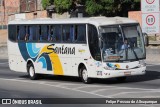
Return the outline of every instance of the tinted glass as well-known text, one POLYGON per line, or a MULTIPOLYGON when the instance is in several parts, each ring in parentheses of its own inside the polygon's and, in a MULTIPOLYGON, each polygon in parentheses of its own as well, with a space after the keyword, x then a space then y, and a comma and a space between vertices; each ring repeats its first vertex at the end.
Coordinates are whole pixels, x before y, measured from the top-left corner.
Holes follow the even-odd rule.
POLYGON ((30 26, 29 27, 29 35, 30 33, 28 40, 31 41, 37 41, 38 39, 36 31, 37 26, 36 25, 32 25, 30 26))
POLYGON ((23 25, 19 25, 21 26, 17 26, 17 39, 20 41, 26 40, 27 39, 28 31, 27 27, 23 25))
POLYGON ((76 25, 75 28, 75 41, 78 42, 86 42, 86 25, 76 25))
POLYGON ((53 41, 58 42, 62 41, 61 40, 62 32, 61 25, 55 25, 54 28, 53 34, 55 39, 53 39, 53 41))
POLYGON ((91 25, 89 25, 88 28, 88 39, 90 51, 92 56, 95 60, 100 61, 101 59, 100 49, 99 46, 99 42, 97 28, 95 26, 91 25))
POLYGON ((42 41, 48 41, 49 33, 49 26, 47 25, 41 25, 40 28, 41 29, 40 32, 41 32, 39 36, 41 42, 42 41))
POLYGON ((16 25, 9 25, 8 29, 9 39, 12 41, 16 41, 17 37, 16 36, 16 25))
POLYGON ((63 25, 63 41, 66 42, 72 42, 73 41, 74 29, 73 25, 63 25))

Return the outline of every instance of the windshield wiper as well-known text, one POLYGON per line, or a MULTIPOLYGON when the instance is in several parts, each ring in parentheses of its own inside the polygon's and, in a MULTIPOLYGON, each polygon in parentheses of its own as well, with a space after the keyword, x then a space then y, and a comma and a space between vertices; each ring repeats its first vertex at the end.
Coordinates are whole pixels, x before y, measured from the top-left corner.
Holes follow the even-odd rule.
POLYGON ((139 59, 136 52, 135 51, 133 47, 133 46, 130 45, 130 47, 134 54, 136 58, 136 60, 140 60, 139 59))

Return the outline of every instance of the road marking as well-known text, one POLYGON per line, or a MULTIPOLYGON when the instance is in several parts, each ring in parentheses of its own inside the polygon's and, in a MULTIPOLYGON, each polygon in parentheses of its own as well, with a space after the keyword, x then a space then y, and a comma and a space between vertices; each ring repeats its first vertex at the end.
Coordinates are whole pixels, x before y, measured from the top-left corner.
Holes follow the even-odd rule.
POLYGON ((28 81, 24 80, 10 79, 0 78, 1 80, 5 80, 15 82, 29 83, 31 83, 35 84, 35 83, 40 85, 44 85, 52 87, 60 88, 68 90, 77 91, 78 92, 85 93, 97 96, 104 98, 109 98, 106 96, 102 95, 93 93, 80 90, 76 90, 71 88, 63 87, 55 85, 53 85, 41 82, 40 83, 35 81, 35 82, 28 81))
MULTIPOLYGON (((18 82, 27 83, 31 83, 35 84, 44 85, 52 87, 60 88, 68 90, 71 90, 83 93, 85 93, 97 96, 104 98, 113 98, 113 97, 102 95, 90 92, 79 90, 72 88, 63 87, 55 85, 47 84, 47 83, 42 81, 40 82, 35 81, 33 82, 19 79, 10 79, 0 78, 1 80, 5 80, 13 82, 18 82)), ((153 107, 149 105, 137 104, 140 105, 148 107, 153 107)), ((134 89, 133 87, 132 89, 134 89)), ((100 87, 100 86, 99 85, 99 87, 100 87)), ((101 85, 101 87, 102 87, 102 86, 101 85)), ((124 87, 123 86, 123 88, 124 88, 124 87)))
POLYGON ((59 86, 54 86, 50 84, 45 84, 47 83, 43 84, 44 85, 50 86, 53 87, 51 86, 64 89, 76 91, 80 92, 94 95, 105 98, 109 98, 109 97, 102 95, 98 94, 85 91, 80 90, 76 90, 72 88, 70 88, 59 86))
MULTIPOLYGON (((121 87, 117 88, 113 87, 109 88, 108 86, 109 89, 104 88, 106 89, 102 88, 104 89, 100 89, 93 91, 90 92, 95 93, 103 91, 113 90, 126 89, 126 88, 121 87)), ((132 89, 133 89, 133 88, 132 87, 132 89)))
MULTIPOLYGON (((80 89, 85 88, 89 88, 92 87, 90 88, 95 87, 104 87, 102 86, 92 85, 91 86, 88 85, 82 86, 75 88, 72 89, 80 89)), ((105 87, 111 87, 109 86, 103 86, 105 87)))
POLYGON ((149 93, 160 92, 159 88, 156 92, 156 90, 151 91, 147 91, 135 92, 134 91, 130 92, 122 92, 115 94, 110 95, 110 97, 113 97, 118 95, 127 94, 132 94, 136 93, 134 94, 138 93, 136 94, 141 93, 147 93, 145 92, 149 93))
POLYGON ((110 90, 108 89, 97 89, 99 90, 92 91, 90 92, 95 93, 103 91, 110 90))
MULTIPOLYGON (((109 87, 116 89, 135 89, 140 90, 153 91, 160 90, 160 89, 148 89, 140 88, 126 87, 111 86, 103 86, 99 85, 99 86, 98 85, 94 85, 88 86, 88 84, 84 84, 85 86, 78 87, 76 88, 71 88, 74 90, 78 90, 84 88, 90 88, 97 87, 107 88, 111 88, 109 87)), ((24 82, 29 83, 27 82, 32 83, 37 83, 37 84, 41 82, 46 83, 60 83, 58 82, 52 82, 38 81, 34 81, 26 80, 22 78, 16 78, 12 79, 0 78, 0 79, 5 80, 11 81, 24 82)), ((60 87, 63 85, 53 85, 56 87, 60 87)), ((80 84, 79 84, 77 85, 82 85, 80 84)), ((110 90, 108 89, 107 89, 105 90, 110 90)), ((68 84, 69 85, 70 85, 72 84, 68 84)), ((66 86, 67 84, 66 82, 66 86)), ((75 85, 74 83, 73 85, 75 85)))
POLYGON ((116 89, 120 88, 123 89, 131 89, 144 90, 160 90, 158 89, 149 89, 139 88, 125 87, 111 86, 102 86, 98 85, 100 86, 96 85, 91 85, 93 86, 83 86, 75 88, 72 89, 78 89, 87 88, 98 87, 107 88, 111 88, 109 87, 116 89))
POLYGON ((79 84, 67 83, 60 83, 62 84, 58 84, 57 86, 61 86, 72 85, 81 85, 83 84, 79 84))

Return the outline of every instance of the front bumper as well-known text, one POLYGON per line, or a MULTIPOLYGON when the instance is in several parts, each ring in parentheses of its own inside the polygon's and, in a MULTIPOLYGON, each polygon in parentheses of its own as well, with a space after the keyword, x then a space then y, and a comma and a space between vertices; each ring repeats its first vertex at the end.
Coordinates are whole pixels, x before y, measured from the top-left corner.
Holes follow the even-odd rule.
POLYGON ((143 67, 134 69, 122 70, 105 70, 101 71, 101 74, 99 70, 99 73, 96 72, 96 78, 110 78, 119 77, 128 76, 143 75, 146 73, 146 67, 143 67))

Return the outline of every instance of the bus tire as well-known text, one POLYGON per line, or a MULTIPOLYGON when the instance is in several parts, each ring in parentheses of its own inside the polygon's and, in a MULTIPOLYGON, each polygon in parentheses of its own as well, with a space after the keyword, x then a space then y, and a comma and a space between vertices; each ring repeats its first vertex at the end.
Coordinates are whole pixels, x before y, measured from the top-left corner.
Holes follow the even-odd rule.
POLYGON ((117 77, 116 80, 120 82, 125 82, 127 78, 128 77, 117 77))
POLYGON ((31 80, 36 80, 37 78, 37 73, 36 75, 34 67, 32 63, 28 64, 27 68, 28 74, 31 80))
POLYGON ((91 78, 88 78, 88 74, 87 69, 83 66, 80 70, 80 72, 81 76, 80 76, 83 83, 88 84, 92 83, 91 82, 91 78))

